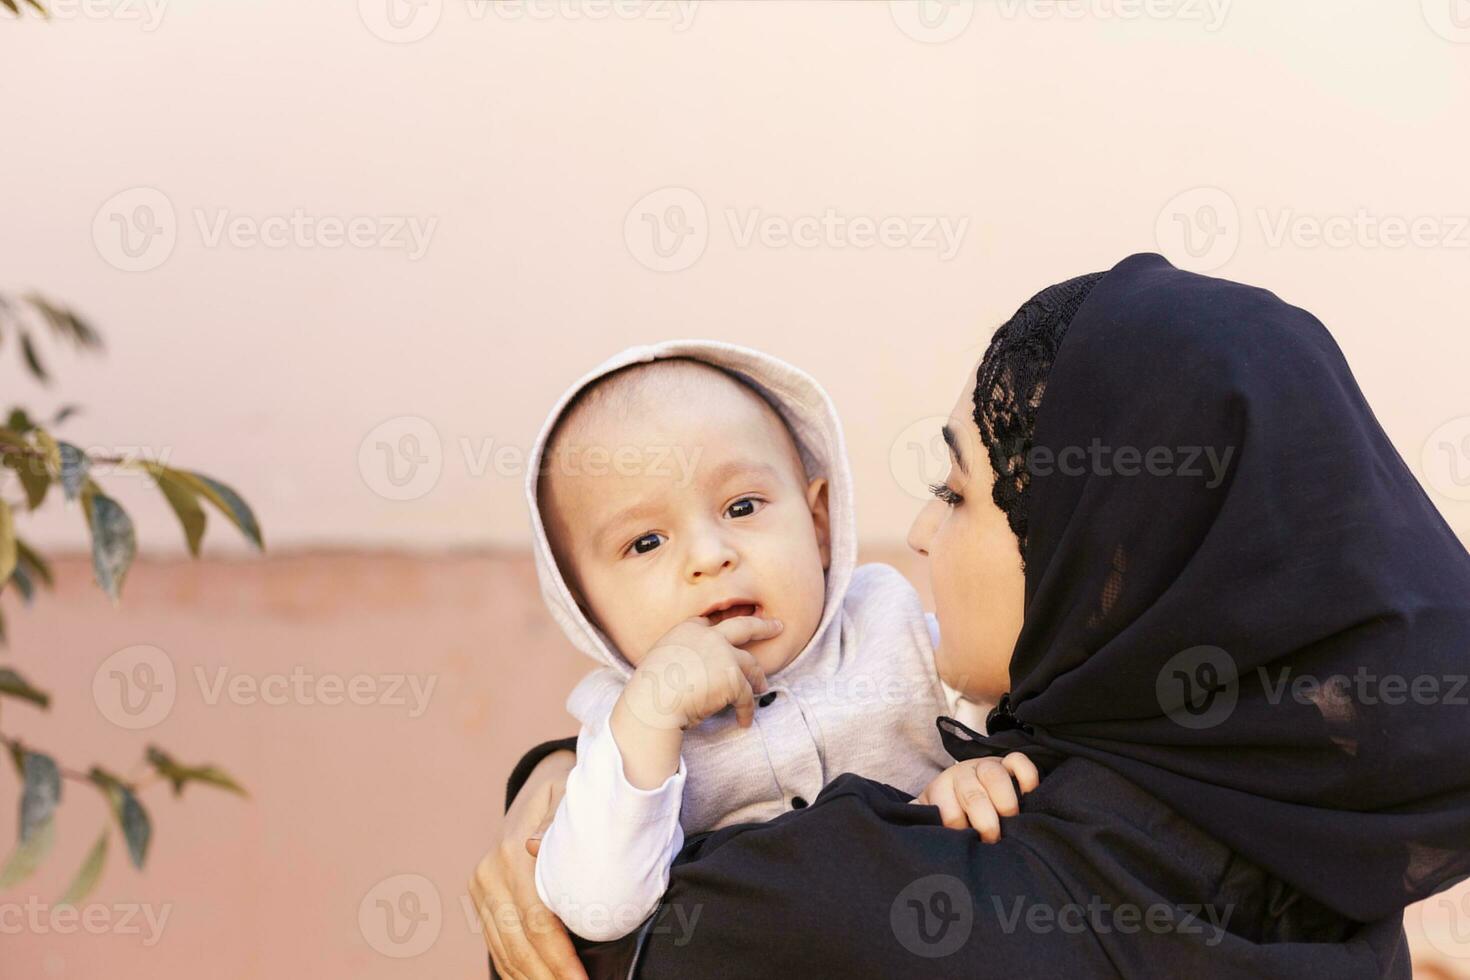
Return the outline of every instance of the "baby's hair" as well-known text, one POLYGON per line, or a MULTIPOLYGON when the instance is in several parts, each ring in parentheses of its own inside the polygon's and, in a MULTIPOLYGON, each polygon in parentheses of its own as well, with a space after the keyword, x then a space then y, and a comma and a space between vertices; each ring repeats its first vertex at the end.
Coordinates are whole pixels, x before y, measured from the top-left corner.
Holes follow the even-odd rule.
POLYGON ((809 476, 794 435, 784 417, 763 391, 736 372, 692 357, 676 356, 626 365, 601 376, 579 390, 563 409, 548 435, 539 465, 537 479, 537 503, 555 559, 583 612, 591 619, 591 613, 584 602, 573 564, 569 562, 550 490, 552 466, 562 443, 577 432, 582 422, 596 412, 613 412, 624 417, 640 397, 659 383, 677 383, 701 372, 716 372, 757 397, 778 422, 787 437, 790 455, 804 483, 809 476))
MULTIPOLYGON (((677 356, 626 365, 601 376, 578 391, 563 409, 549 434, 543 451, 538 480, 538 501, 544 503, 549 463, 567 436, 576 430, 579 422, 595 410, 610 411, 625 414, 641 395, 649 391, 660 378, 688 377, 703 370, 723 375, 760 399, 774 414, 795 447, 795 437, 785 419, 762 391, 738 373, 692 357, 677 356)), ((801 462, 800 470, 805 476, 805 465, 801 462)), ((800 451, 794 455, 800 463, 800 451)))

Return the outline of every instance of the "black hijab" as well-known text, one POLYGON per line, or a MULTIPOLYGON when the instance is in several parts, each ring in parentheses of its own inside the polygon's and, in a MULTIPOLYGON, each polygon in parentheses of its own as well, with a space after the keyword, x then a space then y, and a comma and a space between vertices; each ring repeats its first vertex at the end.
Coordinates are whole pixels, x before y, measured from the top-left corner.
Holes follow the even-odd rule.
POLYGON ((1335 911, 1362 922, 1389 916, 1470 872, 1470 684, 1470 559, 1376 421, 1335 342, 1317 318, 1262 289, 1179 271, 1158 255, 1135 255, 1088 282, 1045 375, 1015 386, 1025 439, 985 422, 985 399, 997 390, 994 364, 977 379, 977 420, 1006 485, 996 492, 1024 543, 1026 618, 1010 663, 1011 693, 992 717, 989 739, 944 720, 950 750, 963 757, 1025 749, 1046 764, 1081 756, 1119 773, 1240 853, 1335 911), (1004 468, 1020 454, 1025 473, 1004 468))

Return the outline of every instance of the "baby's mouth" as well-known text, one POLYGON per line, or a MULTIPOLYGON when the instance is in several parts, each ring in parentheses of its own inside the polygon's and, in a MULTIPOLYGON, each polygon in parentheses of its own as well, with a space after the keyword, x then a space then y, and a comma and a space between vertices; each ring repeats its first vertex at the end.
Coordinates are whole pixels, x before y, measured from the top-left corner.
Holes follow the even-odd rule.
POLYGON ((714 611, 706 614, 712 625, 716 624, 730 618, 759 615, 760 608, 759 604, 742 603, 733 605, 725 609, 714 611))

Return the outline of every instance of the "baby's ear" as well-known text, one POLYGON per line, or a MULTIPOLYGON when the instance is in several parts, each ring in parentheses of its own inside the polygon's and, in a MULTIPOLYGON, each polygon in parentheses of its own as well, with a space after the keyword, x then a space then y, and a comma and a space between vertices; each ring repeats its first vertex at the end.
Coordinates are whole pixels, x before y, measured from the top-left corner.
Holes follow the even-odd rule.
POLYGON ((812 516, 823 569, 827 570, 830 566, 831 550, 830 519, 827 481, 821 477, 810 480, 806 497, 812 516))

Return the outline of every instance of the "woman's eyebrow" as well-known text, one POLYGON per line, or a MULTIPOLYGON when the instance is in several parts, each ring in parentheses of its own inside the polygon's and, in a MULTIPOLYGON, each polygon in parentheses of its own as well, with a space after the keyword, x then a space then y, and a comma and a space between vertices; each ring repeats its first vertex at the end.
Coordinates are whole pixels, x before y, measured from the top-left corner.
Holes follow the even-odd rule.
POLYGON ((957 437, 950 425, 944 424, 941 429, 942 436, 960 470, 968 477, 969 473, 966 461, 960 450, 957 437))

